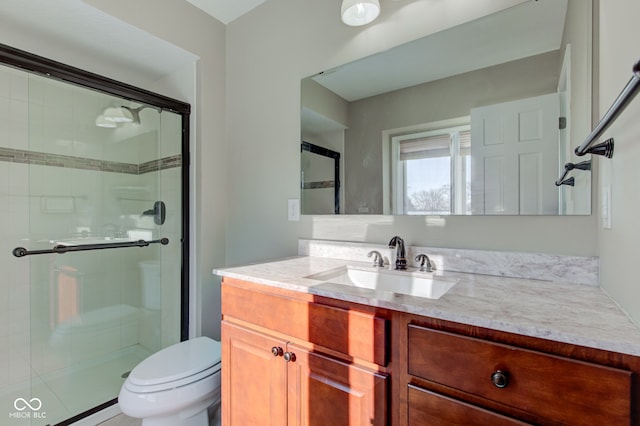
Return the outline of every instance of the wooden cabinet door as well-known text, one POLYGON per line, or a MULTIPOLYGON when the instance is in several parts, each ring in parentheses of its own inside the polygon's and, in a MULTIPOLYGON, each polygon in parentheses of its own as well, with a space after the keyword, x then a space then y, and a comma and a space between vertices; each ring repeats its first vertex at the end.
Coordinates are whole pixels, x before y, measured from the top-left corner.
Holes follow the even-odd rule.
POLYGON ((273 356, 272 347, 286 349, 286 342, 222 321, 222 329, 222 424, 226 426, 278 426, 285 425, 287 420, 287 365, 282 356, 273 356))
POLYGON ((287 351, 296 355, 288 364, 288 391, 289 395, 288 412, 288 426, 356 426, 387 425, 387 376, 352 364, 345 363, 304 349, 289 343, 287 351))

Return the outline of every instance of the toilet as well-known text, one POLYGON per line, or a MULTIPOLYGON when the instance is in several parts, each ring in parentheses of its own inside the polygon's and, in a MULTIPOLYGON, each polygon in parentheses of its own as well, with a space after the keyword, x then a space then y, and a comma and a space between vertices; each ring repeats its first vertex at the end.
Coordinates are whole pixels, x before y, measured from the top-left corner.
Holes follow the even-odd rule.
POLYGON ((142 426, 205 426, 209 425, 208 408, 220 401, 220 386, 221 350, 220 343, 207 337, 198 337, 165 348, 153 354, 136 366, 131 372, 123 384, 118 399, 121 411, 128 416, 142 419, 142 426))

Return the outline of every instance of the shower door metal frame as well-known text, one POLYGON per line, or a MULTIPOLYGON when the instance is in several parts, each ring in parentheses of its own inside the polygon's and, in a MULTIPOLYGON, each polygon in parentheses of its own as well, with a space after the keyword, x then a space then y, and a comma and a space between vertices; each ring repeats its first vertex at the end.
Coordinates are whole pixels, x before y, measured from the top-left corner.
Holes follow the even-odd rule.
MULTIPOLYGON (((181 269, 180 334, 181 341, 187 340, 189 336, 189 266, 188 262, 190 241, 189 230, 189 206, 190 130, 189 121, 191 109, 190 104, 140 88, 97 74, 5 45, 0 43, 0 64, 20 69, 27 72, 112 95, 128 100, 146 104, 180 115, 182 123, 181 175, 182 203, 181 209, 182 215, 182 235, 181 239, 182 249, 181 269)), ((95 413, 117 402, 117 398, 103 404, 71 418, 56 426, 64 426, 95 413)))
MULTIPOLYGON (((334 214, 340 214, 340 161, 341 153, 305 141, 301 141, 301 152, 304 151, 334 159, 334 214)), ((301 191, 304 190, 304 179, 301 179, 301 191)))

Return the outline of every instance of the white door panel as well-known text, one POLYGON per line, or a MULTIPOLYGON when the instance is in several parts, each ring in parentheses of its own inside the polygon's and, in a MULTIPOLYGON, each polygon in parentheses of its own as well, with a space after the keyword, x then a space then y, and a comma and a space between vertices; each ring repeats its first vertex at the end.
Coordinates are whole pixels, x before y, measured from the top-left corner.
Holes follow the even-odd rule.
POLYGON ((557 190, 553 183, 549 184, 549 176, 553 176, 557 171, 558 163, 558 128, 559 106, 558 94, 547 95, 477 108, 471 110, 471 124, 472 184, 471 203, 473 214, 558 214, 557 190))

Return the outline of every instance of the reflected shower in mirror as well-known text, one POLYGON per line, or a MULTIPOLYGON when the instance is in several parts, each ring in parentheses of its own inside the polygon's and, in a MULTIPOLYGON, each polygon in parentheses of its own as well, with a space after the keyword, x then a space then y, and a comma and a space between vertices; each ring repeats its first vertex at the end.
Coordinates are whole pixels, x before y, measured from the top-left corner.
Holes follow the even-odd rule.
POLYGON ((301 144, 301 188, 302 212, 311 211, 318 212, 317 214, 340 214, 340 153, 326 148, 303 141, 301 144))
MULTIPOLYGON (((441 215, 585 215, 591 212, 591 173, 587 169, 575 175, 574 186, 555 187, 554 181, 565 163, 582 161, 572 151, 591 130, 591 0, 539 0, 527 2, 303 79, 301 83, 301 140, 339 152, 343 166, 341 212, 348 214, 441 215)), ((327 214, 331 212, 308 203, 302 206, 302 214, 327 214)))

